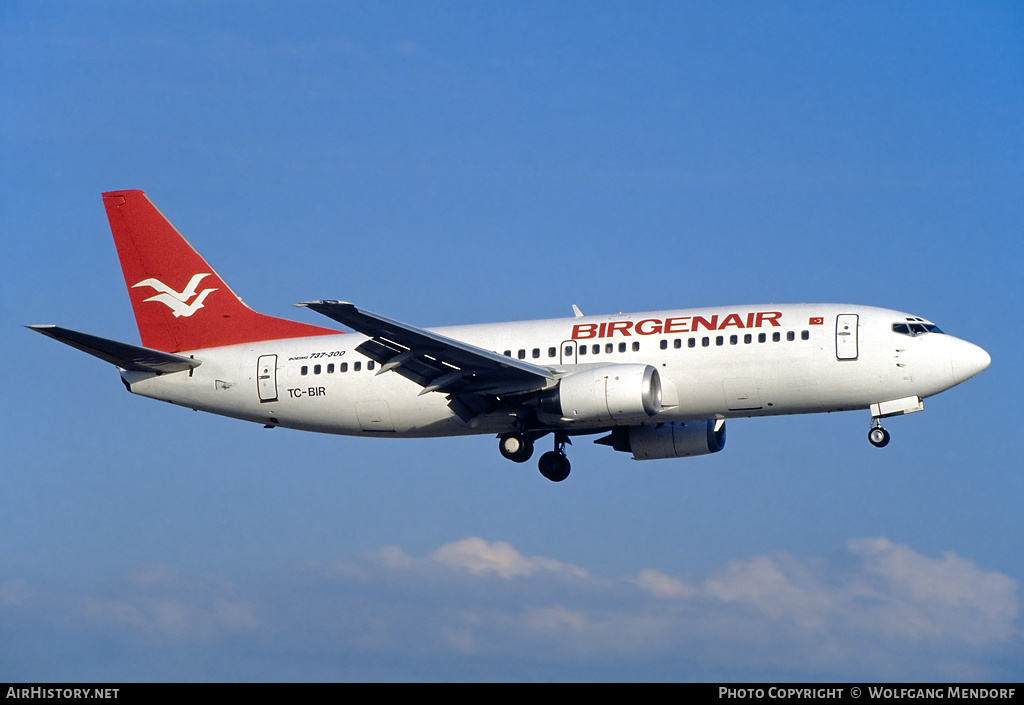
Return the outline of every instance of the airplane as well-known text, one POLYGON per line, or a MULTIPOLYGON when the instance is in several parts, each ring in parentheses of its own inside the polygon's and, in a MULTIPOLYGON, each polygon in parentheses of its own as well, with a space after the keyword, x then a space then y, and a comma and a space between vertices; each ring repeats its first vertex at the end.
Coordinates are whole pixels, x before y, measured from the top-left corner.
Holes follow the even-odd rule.
POLYGON ((296 303, 355 331, 350 333, 261 314, 249 309, 140 190, 103 192, 102 196, 143 345, 132 345, 48 324, 27 327, 115 365, 128 392, 203 411, 276 427, 354 436, 425 437, 496 434, 500 455, 519 464, 531 459, 537 440, 552 434, 554 447, 539 457, 542 476, 558 483, 571 473, 565 448, 574 436, 604 434, 594 441, 642 460, 690 457, 723 450, 726 419, 869 409, 869 443, 884 448, 891 438, 880 420, 923 410, 923 399, 967 380, 988 367, 991 356, 979 346, 943 333, 934 323, 915 315, 876 307, 841 304, 766 304, 585 316, 574 303, 572 318, 426 328, 412 326, 335 299, 296 303))

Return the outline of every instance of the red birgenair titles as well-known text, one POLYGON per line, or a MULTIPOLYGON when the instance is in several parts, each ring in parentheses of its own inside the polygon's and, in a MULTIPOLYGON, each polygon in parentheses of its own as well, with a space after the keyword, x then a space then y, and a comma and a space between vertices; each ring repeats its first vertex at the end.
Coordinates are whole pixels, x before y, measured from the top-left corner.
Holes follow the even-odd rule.
POLYGON ((894 310, 847 304, 777 304, 677 310, 585 317, 576 309, 574 318, 420 329, 333 299, 297 303, 357 332, 353 334, 264 315, 250 310, 139 190, 102 194, 141 337, 141 347, 46 324, 29 327, 117 366, 128 391, 190 408, 276 427, 359 436, 414 437, 496 434, 501 455, 515 462, 528 461, 538 440, 551 434, 554 447, 539 458, 540 472, 551 481, 565 480, 571 468, 564 449, 574 435, 603 434, 596 441, 640 460, 684 457, 719 452, 725 444, 725 421, 729 418, 869 409, 869 441, 880 448, 890 441, 880 419, 923 410, 923 400, 986 370, 991 358, 982 348, 944 333, 926 319, 894 310))
MULTIPOLYGON (((636 335, 640 336, 662 334, 696 332, 702 329, 714 331, 735 327, 740 329, 747 328, 760 328, 766 325, 781 326, 782 313, 777 311, 759 311, 742 314, 732 313, 721 316, 713 313, 709 318, 699 315, 641 319, 634 324, 632 320, 578 324, 574 325, 572 331, 572 339, 606 338, 636 335)), ((808 325, 818 325, 809 321, 808 325)))

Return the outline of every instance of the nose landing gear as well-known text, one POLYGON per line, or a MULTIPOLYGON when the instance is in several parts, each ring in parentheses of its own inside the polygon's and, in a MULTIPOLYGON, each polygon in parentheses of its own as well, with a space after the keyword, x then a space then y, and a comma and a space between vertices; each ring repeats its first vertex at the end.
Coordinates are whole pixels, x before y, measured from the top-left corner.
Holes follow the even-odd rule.
POLYGON ((873 403, 869 407, 871 414, 871 427, 868 434, 868 441, 876 447, 884 447, 890 442, 890 435, 881 425, 881 419, 889 417, 918 412, 924 410, 924 404, 920 396, 912 396, 888 401, 873 403))

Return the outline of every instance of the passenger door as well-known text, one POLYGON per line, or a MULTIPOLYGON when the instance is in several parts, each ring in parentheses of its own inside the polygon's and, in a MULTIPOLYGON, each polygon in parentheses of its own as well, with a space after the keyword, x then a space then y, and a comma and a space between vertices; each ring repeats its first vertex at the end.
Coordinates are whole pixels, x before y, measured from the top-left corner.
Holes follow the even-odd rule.
POLYGON ((858 333, 858 314, 838 314, 836 324, 836 356, 838 360, 856 360, 859 354, 858 333))
POLYGON ((257 373, 258 391, 260 403, 277 401, 278 397, 276 375, 277 355, 261 355, 258 360, 257 373))

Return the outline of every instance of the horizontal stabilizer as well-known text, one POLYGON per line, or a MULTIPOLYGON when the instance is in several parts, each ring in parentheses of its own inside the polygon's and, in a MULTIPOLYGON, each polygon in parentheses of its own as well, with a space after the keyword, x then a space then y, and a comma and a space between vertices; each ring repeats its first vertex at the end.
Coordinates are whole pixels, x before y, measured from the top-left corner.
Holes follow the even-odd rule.
POLYGON ((116 341, 52 325, 33 325, 27 327, 40 333, 126 370, 153 372, 159 374, 178 372, 197 367, 202 363, 198 360, 116 341))

